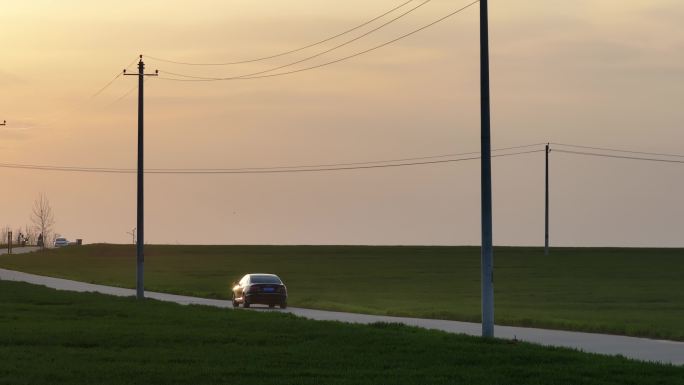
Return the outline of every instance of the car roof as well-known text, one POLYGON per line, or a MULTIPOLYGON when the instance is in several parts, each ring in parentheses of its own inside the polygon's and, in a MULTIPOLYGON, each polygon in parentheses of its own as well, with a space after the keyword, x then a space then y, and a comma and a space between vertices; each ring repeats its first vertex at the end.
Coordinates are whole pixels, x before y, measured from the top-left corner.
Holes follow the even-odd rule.
POLYGON ((251 274, 246 274, 245 278, 246 277, 249 277, 250 279, 253 277, 273 277, 281 281, 283 280, 278 276, 274 274, 262 273, 249 273, 251 274))

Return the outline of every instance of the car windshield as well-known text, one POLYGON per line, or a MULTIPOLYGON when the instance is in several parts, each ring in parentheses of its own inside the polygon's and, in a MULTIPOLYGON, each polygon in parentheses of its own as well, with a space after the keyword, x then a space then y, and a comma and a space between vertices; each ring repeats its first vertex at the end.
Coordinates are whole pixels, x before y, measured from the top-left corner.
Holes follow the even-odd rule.
POLYGON ((280 279, 276 276, 272 275, 251 275, 250 278, 250 283, 263 284, 280 284, 282 283, 280 279))

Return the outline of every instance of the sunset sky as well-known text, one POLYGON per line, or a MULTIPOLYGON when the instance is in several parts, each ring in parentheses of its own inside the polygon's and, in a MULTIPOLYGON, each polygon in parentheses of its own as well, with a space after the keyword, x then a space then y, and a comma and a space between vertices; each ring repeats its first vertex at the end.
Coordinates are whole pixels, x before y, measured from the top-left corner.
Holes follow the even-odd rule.
MULTIPOLYGON (((479 150, 479 59, 478 4, 420 33, 365 55, 315 70, 273 78, 215 82, 177 82, 151 77, 146 83, 146 166, 150 168, 234 168, 358 162, 467 152, 479 150)), ((0 129, 0 163, 125 168, 136 167, 136 94, 134 77, 120 77, 101 94, 91 97, 140 54, 188 62, 230 62, 277 54, 321 40, 369 20, 400 4, 403 0, 349 1, 312 0, 116 1, 37 0, 28 2, 0 1, 0 119, 9 123, 0 129)), ((684 28, 684 3, 680 0, 637 0, 509 1, 491 1, 492 146, 496 148, 550 142, 684 154, 684 28)), ((150 243, 271 244, 480 244, 479 161, 380 169, 309 173, 240 175, 148 175, 146 179, 146 241, 150 243)), ((558 246, 684 246, 684 164, 587 157, 551 152, 551 242, 558 246)), ((40 192, 47 194, 55 211, 56 231, 70 239, 82 238, 87 242, 130 242, 129 232, 135 225, 135 175, 69 173, 0 168, 0 226, 18 227, 28 223, 32 204, 40 192)), ((494 240, 497 245, 543 245, 544 153, 493 159, 494 240)), ((470 0, 432 0, 404 18, 343 48, 292 68, 318 64, 370 48, 420 27, 468 4, 470 0)), ((192 67, 145 59, 147 69, 223 78, 254 72, 298 60, 357 36, 390 17, 318 47, 262 62, 220 67, 192 67)), ((421 3, 414 0, 404 11, 421 3)))

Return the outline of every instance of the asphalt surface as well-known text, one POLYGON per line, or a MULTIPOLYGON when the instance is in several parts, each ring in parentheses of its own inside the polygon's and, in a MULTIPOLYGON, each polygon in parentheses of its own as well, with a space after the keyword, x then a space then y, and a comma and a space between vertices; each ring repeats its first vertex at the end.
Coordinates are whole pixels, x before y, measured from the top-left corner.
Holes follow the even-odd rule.
MULTIPOLYGON (((573 348, 583 351, 608 355, 620 355, 637 360, 684 365, 684 342, 671 341, 601 334, 503 326, 495 326, 495 336, 504 339, 514 339, 543 345, 573 348)), ((289 308, 284 310, 253 307, 257 311, 278 311, 290 313, 313 320, 327 320, 366 324, 381 322, 390 322, 475 336, 479 336, 481 332, 481 324, 455 321, 369 315, 298 308, 289 308)), ((135 296, 135 290, 86 283, 24 273, 10 270, 0 269, 0 280, 17 281, 46 286, 54 289, 81 292, 94 292, 118 296, 135 296)), ((146 292, 146 297, 186 305, 193 304, 233 309, 231 301, 200 298, 162 293, 146 292)))
MULTIPOLYGON (((40 249, 39 247, 31 246, 27 247, 13 247, 12 252, 14 254, 21 254, 28 253, 36 251, 40 249)), ((0 255, 7 254, 8 251, 7 248, 4 248, 0 249, 0 255)))

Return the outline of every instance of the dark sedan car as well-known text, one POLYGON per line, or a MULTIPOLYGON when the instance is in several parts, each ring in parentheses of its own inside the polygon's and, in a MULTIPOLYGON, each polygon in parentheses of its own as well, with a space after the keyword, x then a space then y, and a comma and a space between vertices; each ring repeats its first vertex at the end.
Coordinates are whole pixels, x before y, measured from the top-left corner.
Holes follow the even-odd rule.
POLYGON ((287 289, 285 285, 278 276, 271 274, 246 274, 238 283, 234 283, 232 290, 232 302, 234 307, 238 307, 241 303, 246 309, 252 304, 265 304, 272 308, 278 305, 283 309, 287 307, 287 289))

